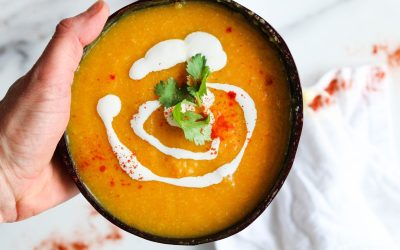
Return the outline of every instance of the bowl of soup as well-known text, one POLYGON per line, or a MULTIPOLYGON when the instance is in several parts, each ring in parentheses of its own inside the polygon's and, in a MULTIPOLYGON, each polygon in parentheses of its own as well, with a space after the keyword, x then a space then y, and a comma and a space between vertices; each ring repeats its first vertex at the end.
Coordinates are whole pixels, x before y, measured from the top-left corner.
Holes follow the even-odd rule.
POLYGON ((225 238, 240 231, 253 222, 268 206, 286 179, 294 159, 302 129, 302 99, 300 83, 295 64, 289 50, 281 37, 266 21, 251 11, 232 1, 175 1, 160 0, 156 1, 141 1, 128 5, 111 16, 98 39, 86 47, 72 86, 71 120, 58 149, 64 154, 64 160, 80 191, 99 213, 116 225, 133 234, 156 242, 188 245, 205 243, 225 238))

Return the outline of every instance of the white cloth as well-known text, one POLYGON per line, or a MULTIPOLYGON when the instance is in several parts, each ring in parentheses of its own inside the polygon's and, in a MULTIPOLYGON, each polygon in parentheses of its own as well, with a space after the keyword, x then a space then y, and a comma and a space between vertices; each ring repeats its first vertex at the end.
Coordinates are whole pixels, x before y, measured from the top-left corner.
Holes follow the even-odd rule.
POLYGON ((391 81, 386 68, 373 66, 366 66, 356 69, 345 68, 327 73, 314 87, 305 91, 304 128, 295 162, 287 180, 275 199, 259 219, 240 233, 216 243, 216 248, 226 250, 278 249, 282 250, 323 249, 357 250, 376 249, 400 249, 400 168, 396 154, 391 116, 389 112, 388 83, 391 81), (309 105, 317 94, 321 94, 328 103, 315 111, 309 105), (331 95, 324 90, 334 79, 338 79, 340 83, 345 83, 339 90, 331 95))

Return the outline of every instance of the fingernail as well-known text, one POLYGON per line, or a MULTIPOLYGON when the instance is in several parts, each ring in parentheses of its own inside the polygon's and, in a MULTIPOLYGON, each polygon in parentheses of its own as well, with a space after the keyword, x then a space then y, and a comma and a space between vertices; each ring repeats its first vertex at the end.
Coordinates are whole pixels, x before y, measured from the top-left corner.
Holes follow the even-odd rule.
POLYGON ((97 14, 102 8, 104 4, 105 3, 101 0, 98 0, 97 2, 93 4, 90 8, 88 8, 86 12, 90 15, 92 16, 93 15, 97 14))

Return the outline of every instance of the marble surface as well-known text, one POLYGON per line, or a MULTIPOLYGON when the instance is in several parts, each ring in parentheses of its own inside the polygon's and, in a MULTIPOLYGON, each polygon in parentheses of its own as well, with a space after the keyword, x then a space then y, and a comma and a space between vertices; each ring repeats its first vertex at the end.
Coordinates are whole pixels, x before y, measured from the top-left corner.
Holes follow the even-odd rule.
MULTIPOLYGON (((239 2, 258 13, 274 26, 286 41, 293 54, 298 67, 303 86, 312 85, 325 72, 332 68, 370 64, 384 64, 386 59, 385 55, 377 56, 372 54, 372 45, 377 44, 387 44, 391 50, 400 45, 400 14, 400 0, 305 0, 301 1, 289 0, 240 0, 239 2)), ((0 99, 4 96, 8 87, 31 67, 41 53, 51 36, 58 21, 65 17, 74 15, 88 7, 92 1, 82 0, 69 1, 57 0, 22 0, 12 1, 0 0, 1 11, 0 18, 0 99)), ((92 213, 89 205, 80 195, 58 207, 26 221, 13 224, 0 224, 0 249, 28 250, 47 243, 42 241, 52 236, 64 241, 79 240, 86 235, 94 242, 100 237, 106 238, 113 229, 104 219, 92 213), (97 232, 93 232, 93 223, 96 223, 97 232), (87 225, 82 226, 82 221, 87 221, 87 225)), ((139 249, 175 249, 179 247, 152 243, 122 232, 121 240, 103 240, 101 245, 94 243, 90 249, 125 249, 130 246, 139 249)), ((393 86, 393 107, 399 106, 400 84, 393 86)), ((114 11, 130 2, 126 0, 110 0, 111 11, 114 11)), ((194 247, 180 247, 178 248, 213 249, 213 244, 194 247)), ((399 111, 393 108, 395 123, 399 126, 399 111)))

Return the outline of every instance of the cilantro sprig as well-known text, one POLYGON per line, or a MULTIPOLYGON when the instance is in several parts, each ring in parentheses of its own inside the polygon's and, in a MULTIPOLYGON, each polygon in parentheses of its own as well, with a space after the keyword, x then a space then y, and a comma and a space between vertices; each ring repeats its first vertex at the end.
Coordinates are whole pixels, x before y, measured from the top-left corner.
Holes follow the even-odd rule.
POLYGON ((182 109, 183 105, 191 106, 195 108, 200 108, 202 105, 202 97, 207 94, 206 82, 211 73, 210 69, 207 65, 206 57, 200 54, 196 54, 187 62, 186 69, 188 74, 186 83, 179 86, 176 80, 171 77, 166 80, 168 81, 160 81, 155 87, 155 92, 158 97, 161 104, 167 108, 173 107, 173 118, 178 125, 183 131, 186 139, 193 142, 197 145, 202 145, 207 141, 211 141, 211 131, 210 116, 204 117, 202 114, 182 109))
POLYGON ((188 88, 189 93, 194 97, 199 105, 201 105, 201 97, 206 94, 207 90, 206 85, 206 81, 209 75, 211 74, 210 69, 206 64, 206 58, 200 54, 197 54, 188 61, 186 69, 187 73, 189 74, 187 82, 188 88))
POLYGON ((174 119, 178 125, 183 131, 186 139, 193 142, 197 145, 204 145, 205 142, 211 140, 211 131, 210 116, 208 116, 205 119, 202 115, 192 111, 188 111, 184 112, 182 110, 182 105, 184 104, 189 105, 193 104, 185 100, 175 106, 172 114, 174 119))

